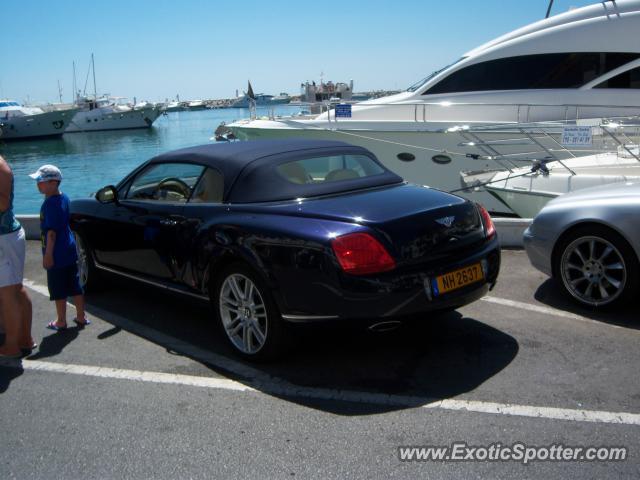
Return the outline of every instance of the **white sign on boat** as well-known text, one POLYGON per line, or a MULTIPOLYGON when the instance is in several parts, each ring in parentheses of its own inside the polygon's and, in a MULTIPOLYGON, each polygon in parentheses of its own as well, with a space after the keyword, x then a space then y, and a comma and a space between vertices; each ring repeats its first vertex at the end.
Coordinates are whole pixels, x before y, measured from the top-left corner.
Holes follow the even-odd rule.
POLYGON ((567 145, 576 146, 581 145, 588 146, 592 145, 592 130, 590 126, 568 126, 563 128, 562 138, 561 141, 562 145, 567 145))

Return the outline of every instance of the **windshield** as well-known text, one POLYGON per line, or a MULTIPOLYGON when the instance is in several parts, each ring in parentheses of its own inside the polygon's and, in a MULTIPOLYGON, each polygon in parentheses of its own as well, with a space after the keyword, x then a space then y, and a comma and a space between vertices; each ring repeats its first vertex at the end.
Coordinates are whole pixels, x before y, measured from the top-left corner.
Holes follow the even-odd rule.
POLYGON ((410 86, 406 91, 412 92, 415 91, 424 85, 428 81, 437 75, 464 59, 466 57, 462 57, 452 63, 447 65, 444 67, 431 73, 431 74, 410 86))

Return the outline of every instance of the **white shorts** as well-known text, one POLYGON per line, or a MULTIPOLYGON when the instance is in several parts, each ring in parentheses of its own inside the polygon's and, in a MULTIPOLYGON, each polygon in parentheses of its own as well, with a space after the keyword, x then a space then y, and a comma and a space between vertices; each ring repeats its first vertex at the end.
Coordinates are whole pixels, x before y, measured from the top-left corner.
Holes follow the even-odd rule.
POLYGON ((0 235, 0 288, 8 286, 22 284, 24 271, 26 243, 24 230, 21 228, 18 230, 8 234, 0 235))

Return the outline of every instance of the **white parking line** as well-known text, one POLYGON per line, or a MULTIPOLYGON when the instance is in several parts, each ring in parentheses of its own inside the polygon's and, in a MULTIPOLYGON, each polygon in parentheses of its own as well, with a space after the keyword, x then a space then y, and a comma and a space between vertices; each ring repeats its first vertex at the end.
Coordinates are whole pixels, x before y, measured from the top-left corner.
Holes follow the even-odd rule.
POLYGON ((605 326, 620 329, 624 327, 592 319, 568 312, 550 307, 512 300, 499 297, 489 296, 485 296, 480 300, 490 303, 498 304, 504 306, 525 310, 552 316, 560 317, 595 324, 601 326, 605 326))
MULTIPOLYGON (((447 399, 434 401, 427 398, 318 388, 300 387, 281 382, 251 386, 233 380, 156 372, 119 369, 92 366, 72 365, 32 360, 24 360, 20 364, 24 370, 42 371, 113 379, 188 386, 251 393, 255 394, 259 392, 266 394, 295 398, 306 398, 318 400, 327 400, 400 407, 415 407, 456 411, 545 419, 640 426, 640 414, 632 413, 554 408, 468 400, 447 399)), ((19 368, 20 361, 12 360, 0 360, 0 365, 19 368)))
MULTIPOLYGON (((317 388, 300 387, 270 376, 245 364, 205 350, 111 313, 97 311, 115 325, 127 328, 138 334, 196 359, 219 367, 248 379, 246 384, 228 379, 215 378, 91 366, 71 365, 31 360, 20 362, 24 370, 35 370, 116 379, 180 385, 254 393, 260 392, 280 396, 406 407, 415 407, 534 418, 613 424, 640 425, 640 414, 633 413, 569 409, 521 405, 504 403, 454 399, 434 400, 429 398, 317 388)), ((580 316, 546 307, 494 297, 483 297, 485 301, 512 307, 581 320, 592 321, 580 316)), ((26 279, 24 285, 36 293, 48 296, 48 288, 26 279)), ((19 367, 20 361, 0 359, 0 366, 19 367)))

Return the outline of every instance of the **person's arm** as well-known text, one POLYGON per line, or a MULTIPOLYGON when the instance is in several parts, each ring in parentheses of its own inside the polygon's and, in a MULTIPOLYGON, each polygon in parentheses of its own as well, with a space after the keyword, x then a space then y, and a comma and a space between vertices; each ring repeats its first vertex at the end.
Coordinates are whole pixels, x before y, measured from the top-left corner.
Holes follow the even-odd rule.
POLYGON ((43 267, 48 270, 54 266, 54 259, 53 255, 55 244, 56 238, 56 234, 55 230, 48 230, 46 234, 47 236, 45 253, 43 259, 43 267))
POLYGON ((0 155, 0 212, 4 212, 9 209, 10 205, 11 186, 12 180, 12 174, 11 170, 5 160, 0 155))

